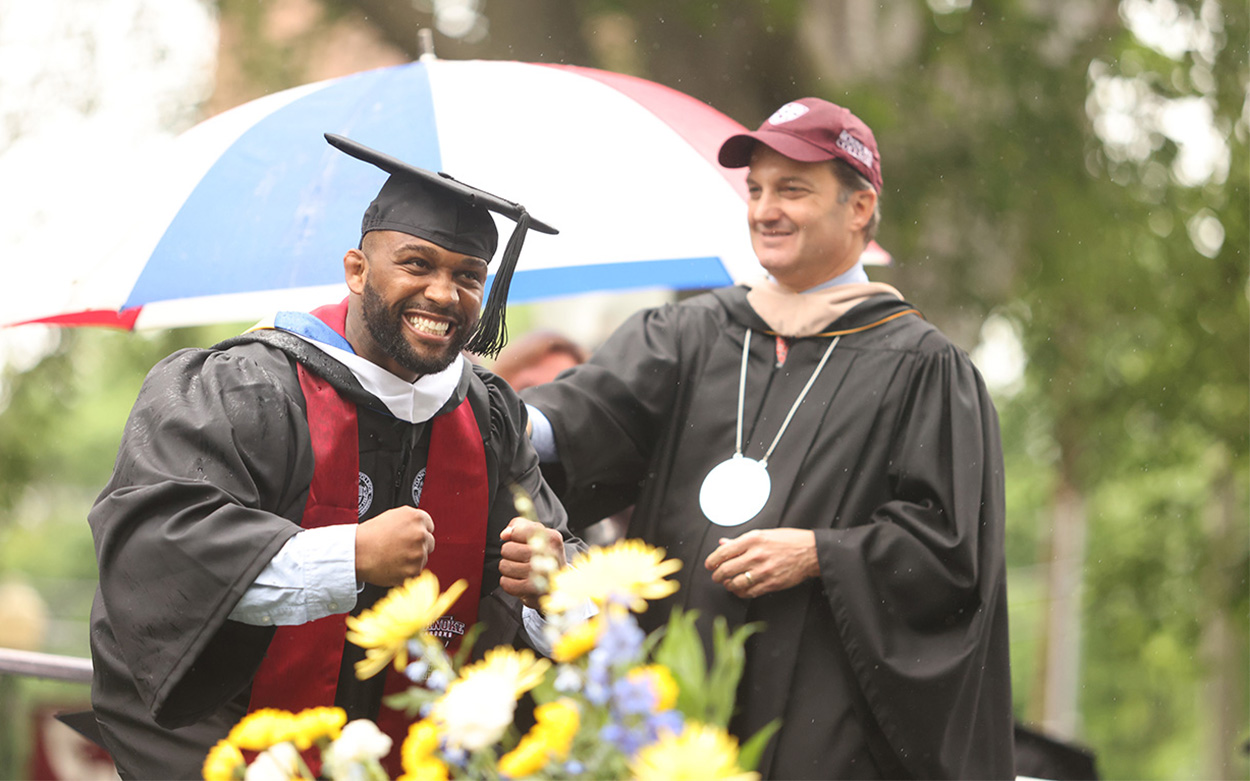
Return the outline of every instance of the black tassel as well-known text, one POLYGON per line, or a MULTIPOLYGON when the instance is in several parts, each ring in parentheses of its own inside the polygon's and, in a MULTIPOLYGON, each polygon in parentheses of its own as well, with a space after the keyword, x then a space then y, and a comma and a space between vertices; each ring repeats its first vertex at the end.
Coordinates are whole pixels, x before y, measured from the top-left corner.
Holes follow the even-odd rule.
POLYGON ((506 318, 507 299, 512 277, 531 222, 528 212, 522 208, 516 219, 517 224, 506 246, 492 284, 491 290, 475 331, 464 348, 470 352, 490 358, 495 358, 507 343, 506 318))

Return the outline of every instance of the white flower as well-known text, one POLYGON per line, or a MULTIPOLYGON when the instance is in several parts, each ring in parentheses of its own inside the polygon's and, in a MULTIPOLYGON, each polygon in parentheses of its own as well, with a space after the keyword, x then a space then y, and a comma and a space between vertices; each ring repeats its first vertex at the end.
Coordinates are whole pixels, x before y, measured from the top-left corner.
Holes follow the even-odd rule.
POLYGON ((475 751, 497 742, 511 723, 517 699, 542 681, 551 664, 550 660, 537 658, 532 651, 499 647, 487 652, 483 659, 462 669, 459 677, 448 686, 444 695, 434 704, 429 716, 441 729, 450 748, 475 751))
POLYGON ((574 665, 561 665, 558 673, 553 683, 554 688, 558 691, 563 693, 576 692, 580 691, 582 687, 584 677, 581 671, 574 665))
POLYGON ((348 723, 343 727, 340 737, 329 745, 323 753, 323 762, 332 778, 348 778, 351 774, 351 766, 356 764, 379 761, 389 753, 393 744, 392 739, 380 731, 373 722, 365 719, 358 719, 348 723))
POLYGON ((299 753, 292 743, 285 742, 274 745, 258 755, 245 771, 245 781, 289 781, 301 776, 300 770, 301 760, 299 753))
POLYGON ((458 681, 435 706, 433 716, 443 729, 449 746, 474 751, 490 746, 499 740, 513 719, 516 699, 511 686, 513 680, 480 674, 466 680, 458 681))

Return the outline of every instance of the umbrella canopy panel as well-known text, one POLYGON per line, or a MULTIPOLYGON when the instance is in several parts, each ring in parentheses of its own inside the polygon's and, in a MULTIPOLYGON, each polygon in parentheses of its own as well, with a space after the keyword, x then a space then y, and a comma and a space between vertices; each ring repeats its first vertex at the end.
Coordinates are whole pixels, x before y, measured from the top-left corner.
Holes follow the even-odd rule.
MULTIPOLYGON (((755 268, 742 211, 745 190, 740 172, 725 172, 711 158, 721 141, 741 126, 691 97, 650 82, 583 68, 480 61, 431 61, 367 72, 331 82, 278 106, 242 133, 204 173, 156 245, 123 306, 146 307, 159 302, 274 291, 306 291, 324 297, 342 282, 341 254, 359 241, 360 217, 387 175, 338 152, 324 142, 321 132, 336 132, 424 168, 442 172, 525 205, 532 214, 562 230, 556 237, 530 233, 511 291, 514 303, 586 291, 648 287, 687 288, 726 284, 755 268)), ((499 225, 503 237, 511 233, 511 223, 499 225)))
MULTIPOLYGON (((153 183, 132 227, 100 261, 72 281, 69 294, 38 315, 50 322, 98 324, 113 311, 121 326, 159 327, 258 317, 277 308, 306 308, 344 294, 342 255, 360 240, 360 218, 387 175, 328 146, 322 133, 337 133, 424 168, 441 172, 525 206, 533 216, 559 228, 559 235, 529 234, 510 292, 514 303, 585 292, 649 288, 687 289, 724 285, 759 274, 745 223, 745 171, 723 169, 714 160, 721 141, 743 126, 690 96, 643 79, 581 67, 510 62, 430 60, 365 72, 277 93, 209 119, 181 135, 153 183)), ((499 217, 501 237, 511 234, 512 223, 499 217)))

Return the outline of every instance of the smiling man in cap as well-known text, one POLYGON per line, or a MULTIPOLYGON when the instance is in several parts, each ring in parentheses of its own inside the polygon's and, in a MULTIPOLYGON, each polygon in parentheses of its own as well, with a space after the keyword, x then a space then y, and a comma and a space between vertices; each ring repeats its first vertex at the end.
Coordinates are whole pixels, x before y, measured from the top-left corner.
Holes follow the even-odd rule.
POLYGON ((182 350, 158 364, 148 376, 127 425, 113 475, 89 515, 98 553, 100 585, 92 612, 93 704, 101 735, 124 778, 194 778, 210 748, 249 710, 338 705, 352 718, 372 718, 395 740, 389 767, 393 775, 408 719, 380 704, 383 695, 409 683, 391 669, 360 682, 353 671, 364 650, 345 640, 345 618, 370 606, 390 588, 428 568, 445 588, 463 578, 469 588, 431 630, 453 649, 476 621, 488 625, 477 648, 528 644, 537 619, 526 542, 534 534, 548 535, 559 556, 581 544, 565 530, 565 514, 543 480, 527 437, 523 407, 507 384, 463 358, 462 347, 490 356, 503 345, 507 285, 528 228, 553 232, 518 205, 339 137, 326 137, 335 147, 391 174, 363 216, 360 243, 343 257, 348 298, 310 313, 282 312, 265 325, 209 350, 182 350), (480 318, 488 270, 499 239, 491 211, 517 220, 480 318), (542 524, 514 517, 512 485, 530 493, 542 524))
POLYGON ((536 447, 559 484, 573 529, 636 503, 627 536, 643 538, 683 562, 678 593, 642 615, 648 629, 664 623, 671 607, 698 610, 704 640, 711 647, 713 618, 724 617, 732 628, 759 621, 764 629, 750 638, 731 730, 744 741, 775 719, 781 720, 758 769, 770 778, 1006 778, 1014 775, 1004 556, 1003 466, 996 411, 971 361, 893 288, 869 281, 860 259, 879 222, 883 180, 876 138, 848 109, 808 97, 781 106, 757 131, 732 136, 719 149, 722 166, 747 169, 747 224, 765 277, 637 314, 584 363, 549 384, 526 390, 536 447))

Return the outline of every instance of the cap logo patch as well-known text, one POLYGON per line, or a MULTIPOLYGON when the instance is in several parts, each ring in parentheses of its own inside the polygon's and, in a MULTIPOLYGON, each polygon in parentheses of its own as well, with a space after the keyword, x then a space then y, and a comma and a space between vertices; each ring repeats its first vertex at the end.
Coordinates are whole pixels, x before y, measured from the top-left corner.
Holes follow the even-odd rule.
POLYGON ((777 125, 796 120, 808 112, 810 108, 800 103, 792 102, 786 104, 775 111, 768 119, 768 124, 777 125))
POLYGON ((870 150, 861 142, 853 136, 847 130, 843 130, 838 137, 836 143, 837 147, 841 149, 868 168, 872 168, 873 156, 870 150))

